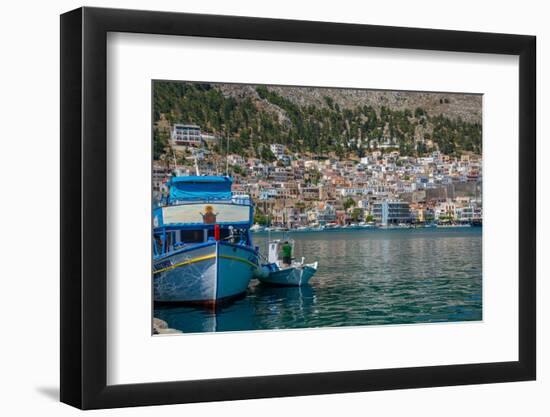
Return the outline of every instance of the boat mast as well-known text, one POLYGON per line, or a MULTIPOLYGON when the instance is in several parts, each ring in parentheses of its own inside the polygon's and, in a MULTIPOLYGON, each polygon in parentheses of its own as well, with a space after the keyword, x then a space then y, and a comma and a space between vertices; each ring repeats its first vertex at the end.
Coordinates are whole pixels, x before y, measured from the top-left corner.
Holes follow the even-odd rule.
POLYGON ((177 168, 177 163, 174 149, 172 147, 172 153, 174 164, 174 170, 176 177, 179 174, 177 168))
POLYGON ((195 151, 193 152, 194 156, 194 160, 195 172, 197 176, 200 176, 199 166, 198 163, 198 159, 197 152, 195 151))
POLYGON ((229 164, 228 158, 229 150, 229 136, 226 129, 226 176, 229 176, 228 166, 229 164))
POLYGON ((268 227, 268 234, 266 242, 266 256, 269 260, 269 248, 271 240, 271 227, 268 227))

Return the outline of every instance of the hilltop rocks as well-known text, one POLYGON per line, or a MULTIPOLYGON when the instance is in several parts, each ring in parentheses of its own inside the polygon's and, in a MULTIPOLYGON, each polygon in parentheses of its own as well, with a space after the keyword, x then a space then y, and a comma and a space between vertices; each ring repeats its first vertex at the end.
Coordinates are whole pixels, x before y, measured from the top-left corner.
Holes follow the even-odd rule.
MULTIPOLYGON (((366 106, 371 106, 379 113, 382 106, 388 107, 394 110, 403 110, 408 109, 413 112, 418 107, 423 108, 430 116, 442 115, 450 119, 456 120, 460 117, 464 121, 474 123, 481 123, 482 94, 467 94, 428 92, 396 91, 357 89, 350 89, 307 87, 268 86, 269 90, 274 92, 301 106, 313 105, 319 107, 328 107, 327 98, 342 109, 366 106)), ((211 83, 220 89, 224 95, 238 99, 249 97, 256 101, 260 100, 254 85, 234 84, 223 84, 211 83)), ((272 112, 281 112, 280 117, 286 120, 287 116, 280 108, 264 102, 265 110, 272 112)))

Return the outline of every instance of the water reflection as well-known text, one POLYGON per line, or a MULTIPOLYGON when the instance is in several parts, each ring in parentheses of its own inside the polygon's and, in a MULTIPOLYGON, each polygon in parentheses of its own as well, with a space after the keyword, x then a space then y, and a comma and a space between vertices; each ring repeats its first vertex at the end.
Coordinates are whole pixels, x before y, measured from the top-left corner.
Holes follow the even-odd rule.
MULTIPOLYGON (((482 319, 482 239, 481 228, 442 230, 438 229, 296 233, 291 236, 296 241, 295 252, 297 257, 305 256, 308 261, 319 260, 319 270, 307 287, 271 287, 253 282, 245 297, 215 311, 185 307, 155 308, 155 316, 167 321, 169 326, 187 332, 204 332, 317 327, 377 324, 478 320, 482 319)), ((266 236, 256 235, 255 242, 261 249, 265 246, 266 236)))
POLYGON ((170 327, 175 328, 187 333, 225 331, 288 328, 288 322, 296 323, 296 327, 307 327, 306 318, 311 314, 311 309, 315 302, 315 290, 311 286, 301 287, 273 287, 254 282, 251 286, 246 297, 214 309, 183 306, 163 306, 155 309, 155 316, 169 323, 170 327))

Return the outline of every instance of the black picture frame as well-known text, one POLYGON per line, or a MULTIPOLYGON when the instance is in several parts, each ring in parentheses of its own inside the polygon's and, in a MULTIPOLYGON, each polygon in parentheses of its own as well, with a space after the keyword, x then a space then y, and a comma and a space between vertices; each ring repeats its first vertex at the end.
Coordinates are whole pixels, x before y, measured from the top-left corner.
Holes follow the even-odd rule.
POLYGON ((84 7, 61 15, 61 368, 61 401, 82 409, 89 409, 321 394, 534 380, 536 376, 536 139, 536 38, 532 36, 288 20, 95 8, 84 7), (505 362, 283 375, 107 386, 107 261, 107 101, 106 49, 108 32, 120 32, 276 41, 515 55, 519 57, 519 294, 519 361, 505 362))

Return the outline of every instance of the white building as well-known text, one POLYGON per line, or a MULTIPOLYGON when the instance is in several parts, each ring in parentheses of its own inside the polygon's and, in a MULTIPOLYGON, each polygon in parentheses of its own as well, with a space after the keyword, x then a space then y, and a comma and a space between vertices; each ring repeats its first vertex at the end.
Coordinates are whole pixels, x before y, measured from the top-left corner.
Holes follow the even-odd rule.
POLYGON ((172 129, 171 134, 171 138, 173 145, 178 146, 200 146, 202 142, 202 137, 200 127, 196 125, 184 124, 175 124, 172 129))
POLYGON ((434 209, 434 215, 436 220, 444 218, 456 219, 457 209, 456 203, 450 200, 447 201, 439 203, 434 209))
POLYGON ((411 222, 413 219, 411 215, 410 206, 408 202, 400 201, 387 200, 385 201, 374 202, 372 206, 372 214, 377 222, 385 225, 411 222))
POLYGON ((204 142, 208 142, 212 143, 217 142, 218 139, 219 138, 214 135, 210 133, 207 133, 201 132, 201 137, 204 142))
POLYGON ((320 200, 321 196, 320 188, 317 186, 307 186, 300 184, 299 185, 299 189, 301 196, 303 200, 314 200, 312 201, 320 200))
POLYGON ((340 194, 342 197, 346 197, 358 195, 366 195, 369 193, 369 189, 365 187, 348 187, 346 188, 338 188, 337 190, 340 194))
POLYGON ((152 168, 152 187, 154 192, 158 193, 162 191, 166 191, 165 185, 171 173, 170 168, 166 166, 163 162, 159 162, 155 161, 152 168))
POLYGON ((317 207, 312 209, 307 212, 308 220, 311 223, 317 223, 323 225, 328 223, 332 223, 336 221, 336 211, 334 207, 330 204, 326 204, 321 207, 317 207))
POLYGON ((434 163, 434 158, 432 157, 421 157, 417 158, 417 164, 422 165, 426 165, 434 163))
POLYGON ((286 147, 284 145, 280 144, 271 144, 270 147, 271 152, 278 158, 279 158, 284 155, 286 147))
POLYGON ((366 199, 359 199, 357 203, 357 207, 362 209, 366 211, 367 211, 370 209, 370 205, 368 200, 366 199))
POLYGON ((231 165, 237 165, 244 168, 246 162, 244 158, 240 155, 234 154, 232 154, 227 156, 228 163, 231 165))
POLYGON ((471 205, 466 207, 456 208, 455 213, 456 211, 456 217, 459 222, 470 222, 482 219, 482 210, 479 206, 471 205))

